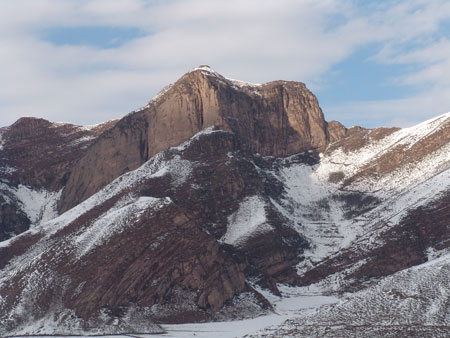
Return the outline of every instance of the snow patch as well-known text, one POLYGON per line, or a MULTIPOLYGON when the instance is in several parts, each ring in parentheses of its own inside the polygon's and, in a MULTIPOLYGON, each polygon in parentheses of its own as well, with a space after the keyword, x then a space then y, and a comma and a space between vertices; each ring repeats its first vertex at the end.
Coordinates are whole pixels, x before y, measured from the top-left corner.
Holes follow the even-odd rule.
POLYGON ((50 220, 57 217, 57 202, 61 194, 62 190, 58 192, 51 192, 44 189, 38 190, 34 190, 24 185, 20 185, 16 188, 10 188, 11 191, 19 201, 22 210, 30 220, 33 227, 39 224, 50 220))
POLYGON ((248 197, 241 202, 238 211, 228 217, 228 224, 226 233, 220 240, 220 242, 236 246, 243 244, 247 239, 259 233, 269 232, 274 229, 267 222, 266 213, 265 208, 266 204, 260 196, 251 196, 253 197, 248 197))
POLYGON ((204 75, 216 78, 218 80, 223 83, 231 85, 235 89, 239 90, 243 90, 248 93, 259 96, 262 96, 258 89, 263 85, 233 79, 225 77, 206 65, 202 65, 191 70, 189 73, 196 71, 201 71, 204 75))
POLYGON ((72 147, 75 146, 76 146, 80 144, 89 142, 95 139, 96 137, 97 136, 90 135, 88 136, 84 136, 80 138, 75 140, 68 145, 72 147))
POLYGON ((177 146, 169 148, 179 151, 183 151, 187 149, 192 143, 194 141, 199 140, 200 136, 207 135, 215 133, 227 133, 229 132, 219 129, 218 128, 214 126, 210 126, 200 131, 194 135, 188 140, 177 146))

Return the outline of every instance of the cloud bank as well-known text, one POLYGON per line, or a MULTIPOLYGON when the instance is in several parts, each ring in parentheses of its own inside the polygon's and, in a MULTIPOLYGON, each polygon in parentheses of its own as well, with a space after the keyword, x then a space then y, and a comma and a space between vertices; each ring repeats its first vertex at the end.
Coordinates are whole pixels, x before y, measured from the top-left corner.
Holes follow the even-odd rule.
POLYGON ((447 75, 450 68, 450 41, 445 37, 449 30, 450 2, 437 0, 433 1, 416 0, 369 4, 363 1, 337 0, 316 1, 312 0, 228 0, 171 0, 167 1, 149 0, 5 0, 0 2, 0 82, 0 126, 9 125, 22 116, 39 116, 54 121, 68 121, 79 124, 91 124, 122 116, 144 104, 163 87, 199 64, 208 64, 226 76, 259 83, 279 79, 302 81, 317 93, 326 85, 332 68, 366 46, 376 46, 376 51, 367 62, 407 67, 401 76, 384 79, 392 85, 411 88, 411 94, 396 99, 367 101, 352 101, 336 104, 328 102, 324 110, 328 118, 340 119, 349 124, 364 119, 369 126, 374 123, 407 125, 450 110, 450 81, 447 75), (81 27, 87 43, 63 43, 55 41, 50 33, 54 30, 68 29, 76 32, 81 27), (93 42, 101 29, 133 30, 140 33, 127 39, 93 42))

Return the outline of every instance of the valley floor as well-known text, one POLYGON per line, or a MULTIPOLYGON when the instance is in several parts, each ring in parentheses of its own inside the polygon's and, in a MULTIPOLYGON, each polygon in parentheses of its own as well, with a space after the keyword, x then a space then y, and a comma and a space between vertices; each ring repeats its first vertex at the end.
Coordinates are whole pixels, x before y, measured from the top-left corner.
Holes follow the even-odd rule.
MULTIPOLYGON (((285 321, 295 317, 302 313, 306 313, 326 304, 331 304, 337 302, 338 298, 331 296, 325 296, 317 294, 307 294, 304 289, 300 288, 296 289, 292 288, 283 289, 284 298, 270 296, 273 305, 276 313, 271 314, 251 319, 223 322, 185 324, 167 325, 162 326, 168 332, 162 335, 146 334, 112 335, 106 335, 101 338, 131 338, 129 337, 142 338, 165 337, 182 338, 186 337, 207 338, 215 337, 224 338, 242 337, 248 334, 253 334, 267 327, 281 324, 285 321)), ((27 336, 27 338, 41 338, 50 337, 54 338, 58 336, 27 336)), ((64 336, 64 338, 79 338, 79 336, 64 336)), ((94 336, 84 336, 84 338, 94 338, 94 336)), ((266 293, 265 297, 269 297, 266 293)), ((24 336, 16 336, 21 338, 24 336)))

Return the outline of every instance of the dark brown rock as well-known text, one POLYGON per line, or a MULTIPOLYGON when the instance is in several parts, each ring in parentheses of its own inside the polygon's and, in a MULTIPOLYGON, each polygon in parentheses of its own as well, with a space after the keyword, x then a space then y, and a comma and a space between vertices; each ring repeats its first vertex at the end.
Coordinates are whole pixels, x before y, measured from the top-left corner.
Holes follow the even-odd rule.
POLYGON ((7 201, 3 196, 0 196, 0 241, 6 240, 29 229, 30 221, 18 208, 11 200, 7 201))
POLYGON ((20 119, 3 132, 2 137, 4 144, 0 161, 0 167, 14 168, 14 171, 3 173, 1 179, 7 179, 9 183, 16 186, 22 184, 37 189, 43 188, 50 191, 57 191, 63 187, 70 172, 70 166, 85 153, 87 149, 102 132, 112 126, 116 121, 107 122, 91 128, 85 128, 66 123, 52 123, 43 119, 27 117, 20 119))

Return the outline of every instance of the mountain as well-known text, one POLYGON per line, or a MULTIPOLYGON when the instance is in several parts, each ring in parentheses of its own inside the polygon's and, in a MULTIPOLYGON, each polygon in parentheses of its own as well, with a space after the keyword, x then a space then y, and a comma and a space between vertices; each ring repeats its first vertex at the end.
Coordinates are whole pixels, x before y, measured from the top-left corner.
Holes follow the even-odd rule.
MULTIPOLYGON (((389 285, 399 285, 415 270, 410 280, 419 289, 440 287, 441 292, 414 300, 418 316, 448 295, 448 283, 442 287, 442 278, 427 278, 427 270, 443 265, 450 245, 450 114, 445 114, 410 128, 346 128, 337 121, 326 122, 316 98, 302 83, 277 81, 259 85, 228 79, 204 65, 191 71, 167 87, 145 106, 121 119, 93 127, 54 124, 40 119, 24 118, 1 131, 2 231, 4 241, 0 242, 0 334, 113 334, 164 331, 159 324, 243 319, 276 311, 268 294, 283 296, 283 286, 318 290, 323 294, 351 292, 342 302, 321 311, 318 316, 337 328, 340 310, 353 331, 360 324, 351 307, 340 304, 375 304, 389 285)), ((416 320, 417 332, 448 332, 449 318, 444 306, 438 321, 416 320)), ((310 317, 292 319, 293 335, 319 333, 310 317), (303 324, 317 331, 303 331, 303 324)), ((374 306, 374 313, 403 299, 401 296, 384 299, 374 306)), ((392 323, 407 324, 406 310, 391 311, 392 323)), ((286 325, 262 334, 284 335, 286 325)), ((374 326, 376 316, 367 315, 363 325, 374 326)))

